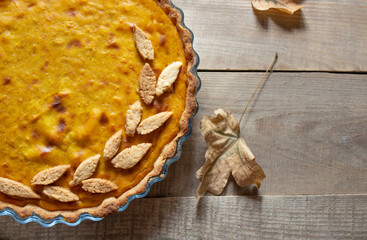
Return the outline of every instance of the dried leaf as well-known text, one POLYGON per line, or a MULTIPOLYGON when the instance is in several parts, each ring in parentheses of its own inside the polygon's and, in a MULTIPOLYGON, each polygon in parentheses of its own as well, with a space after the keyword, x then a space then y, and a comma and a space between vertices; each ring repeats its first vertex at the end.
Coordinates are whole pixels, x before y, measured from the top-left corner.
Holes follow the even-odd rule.
POLYGON ((292 14, 302 8, 303 6, 300 5, 296 3, 292 0, 252 0, 251 2, 253 7, 258 10, 260 11, 264 11, 268 10, 272 8, 277 9, 281 11, 285 12, 289 14, 292 14))
POLYGON ((47 185, 52 183, 58 180, 65 172, 67 170, 70 168, 70 165, 60 165, 42 171, 35 175, 31 181, 32 185, 47 185))
POLYGON ((256 163, 255 158, 251 151, 245 142, 244 139, 239 137, 240 130, 238 122, 229 111, 225 111, 219 108, 215 111, 216 117, 204 116, 201 122, 201 132, 208 146, 205 156, 206 160, 203 166, 196 173, 197 177, 201 182, 197 191, 197 197, 207 191, 209 191, 215 194, 220 194, 226 185, 229 177, 231 173, 238 185, 244 187, 251 184, 255 184, 260 187, 262 180, 266 177, 261 167, 256 163))
POLYGON ((25 198, 39 199, 40 197, 38 194, 34 192, 31 188, 13 180, 12 180, 5 178, 0 177, 0 192, 1 192, 9 196, 13 196, 25 198))
POLYGON ((98 162, 100 158, 100 154, 98 154, 88 158, 81 163, 76 170, 73 177, 73 180, 69 182, 69 186, 75 186, 79 184, 84 180, 92 176, 95 171, 98 164, 98 162))
POLYGON ((48 186, 44 188, 43 193, 44 194, 50 198, 53 199, 57 200, 61 202, 69 202, 78 201, 79 199, 79 197, 75 194, 73 193, 69 190, 65 188, 58 186, 48 186))

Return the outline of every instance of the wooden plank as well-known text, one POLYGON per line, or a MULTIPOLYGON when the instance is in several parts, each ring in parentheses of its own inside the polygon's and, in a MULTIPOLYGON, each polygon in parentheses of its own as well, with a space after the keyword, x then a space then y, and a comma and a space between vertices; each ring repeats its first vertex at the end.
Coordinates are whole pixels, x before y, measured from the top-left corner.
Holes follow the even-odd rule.
POLYGON ((367 235, 367 195, 353 195, 341 196, 336 195, 332 196, 283 196, 231 197, 205 197, 198 200, 193 197, 175 198, 161 198, 141 199, 133 202, 131 206, 124 212, 109 216, 100 222, 83 222, 79 226, 72 228, 63 225, 59 225, 46 229, 35 223, 20 225, 8 217, 0 217, 1 232, 1 239, 121 239, 248 239, 344 239, 364 239, 367 235))
MULTIPOLYGON (((260 194, 318 194, 367 193, 367 76, 358 74, 304 73, 273 73, 254 98, 254 102, 250 105, 241 125, 242 135, 253 152, 258 162, 263 168, 267 176, 260 189, 260 194)), ((217 108, 231 109, 238 120, 244 107, 263 73, 215 72, 204 72, 200 74, 203 84, 199 97, 200 110, 193 123, 193 135, 184 146, 183 155, 179 161, 171 166, 166 180, 153 186, 150 197, 165 196, 194 196, 199 181, 194 177, 197 169, 203 164, 206 147, 204 140, 200 133, 199 122, 203 115, 214 115, 212 111, 217 108)), ((242 189, 231 183, 224 194, 229 195, 239 195, 256 193, 255 189, 251 188, 242 189)))
POLYGON ((301 1, 304 6, 301 12, 297 12, 293 16, 274 10, 267 12, 260 12, 254 11, 249 0, 174 0, 173 2, 185 12, 185 21, 189 28, 194 32, 195 38, 194 46, 201 58, 200 69, 237 69, 242 70, 265 69, 273 57, 275 52, 278 52, 280 57, 275 69, 282 70, 311 70, 334 71, 367 71, 367 29, 365 25, 367 21, 367 1, 355 0, 313 0, 301 1))

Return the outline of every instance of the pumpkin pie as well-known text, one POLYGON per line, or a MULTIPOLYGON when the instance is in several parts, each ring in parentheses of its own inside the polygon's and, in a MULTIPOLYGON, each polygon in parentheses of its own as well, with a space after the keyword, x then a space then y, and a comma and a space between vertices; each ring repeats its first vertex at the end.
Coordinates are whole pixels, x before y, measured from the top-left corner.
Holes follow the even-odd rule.
POLYGON ((69 222, 76 221, 81 213, 87 212, 94 216, 101 217, 116 211, 128 201, 128 197, 145 191, 149 179, 160 174, 165 161, 176 153, 177 140, 187 132, 189 119, 196 110, 195 92, 199 80, 190 72, 194 62, 194 54, 191 43, 191 33, 181 25, 181 14, 169 5, 168 0, 58 0, 54 1, 40 0, 2 0, 0 4, 0 141, 0 209, 10 207, 22 217, 36 213, 46 220, 61 215, 69 222))

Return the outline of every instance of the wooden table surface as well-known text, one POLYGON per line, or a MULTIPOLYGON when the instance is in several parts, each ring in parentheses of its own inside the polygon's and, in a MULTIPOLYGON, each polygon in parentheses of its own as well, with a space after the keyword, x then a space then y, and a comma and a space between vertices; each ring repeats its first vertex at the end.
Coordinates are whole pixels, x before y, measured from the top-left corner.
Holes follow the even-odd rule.
POLYGON ((85 221, 75 228, 59 224, 51 228, 44 228, 36 223, 21 225, 9 217, 0 217, 0 239, 246 239, 367 239, 367 21, 367 0, 303 0, 304 9, 292 16, 274 10, 267 12, 254 12, 249 0, 175 0, 174 3, 184 10, 186 24, 195 34, 194 46, 201 58, 199 74, 202 80, 202 88, 198 95, 200 110, 193 122, 193 135, 184 145, 183 155, 179 161, 171 166, 166 180, 154 185, 146 198, 133 201, 126 211, 111 215, 99 222, 85 221), (255 155, 258 163, 262 166, 267 176, 259 190, 252 187, 240 189, 232 181, 221 196, 207 195, 198 200, 194 197, 199 181, 195 178, 195 172, 204 161, 205 143, 199 131, 199 122, 203 115, 210 115, 218 107, 229 109, 238 117, 266 68, 270 63, 276 51, 279 55, 279 59, 272 73, 252 102, 241 124, 242 134, 255 155))

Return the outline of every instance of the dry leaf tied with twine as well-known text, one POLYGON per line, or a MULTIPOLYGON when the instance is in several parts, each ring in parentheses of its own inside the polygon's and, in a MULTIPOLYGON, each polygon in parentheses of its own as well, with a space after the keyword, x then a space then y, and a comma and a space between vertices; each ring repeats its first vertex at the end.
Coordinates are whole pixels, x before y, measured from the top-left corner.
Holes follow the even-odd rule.
POLYGON ((205 156, 206 161, 202 167, 197 171, 196 175, 200 182, 197 192, 196 197, 198 197, 207 191, 217 195, 221 194, 231 173, 236 182, 241 188, 252 184, 256 184, 258 189, 266 176, 260 165, 256 162, 253 154, 243 138, 240 137, 240 129, 239 125, 246 110, 261 83, 265 77, 267 72, 273 67, 277 59, 276 54, 271 65, 264 74, 243 111, 239 123, 230 112, 222 109, 218 109, 214 111, 216 117, 207 116, 203 116, 200 125, 201 132, 208 146, 205 156))
POLYGON ((289 14, 292 14, 302 8, 303 6, 296 3, 292 0, 251 0, 252 6, 257 10, 261 11, 265 11, 271 9, 277 9, 281 11, 285 12, 289 14))

